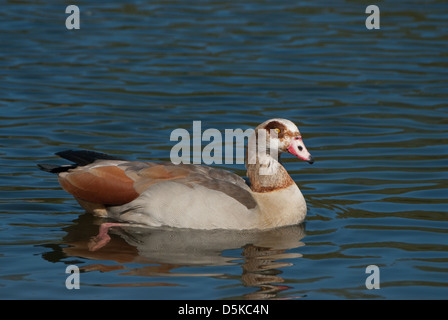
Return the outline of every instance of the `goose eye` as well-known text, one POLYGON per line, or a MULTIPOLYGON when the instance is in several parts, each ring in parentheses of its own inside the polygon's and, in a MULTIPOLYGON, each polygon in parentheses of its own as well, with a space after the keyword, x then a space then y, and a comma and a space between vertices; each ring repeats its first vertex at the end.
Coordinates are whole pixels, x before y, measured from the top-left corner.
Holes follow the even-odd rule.
POLYGON ((280 129, 279 128, 275 128, 274 131, 274 132, 278 134, 280 131, 280 129))

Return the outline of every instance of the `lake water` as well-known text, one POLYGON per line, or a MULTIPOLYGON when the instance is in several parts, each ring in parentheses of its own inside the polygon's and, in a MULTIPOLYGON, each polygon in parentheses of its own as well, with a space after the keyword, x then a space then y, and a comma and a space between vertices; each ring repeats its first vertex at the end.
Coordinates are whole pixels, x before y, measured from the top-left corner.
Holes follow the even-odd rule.
MULTIPOLYGON (((444 1, 408 1, 380 2, 380 29, 368 30, 365 25, 367 1, 210 1, 77 1, 80 11, 80 30, 66 30, 66 4, 26 0, 5 2, 0 12, 0 299, 448 299, 448 3, 444 1), (247 129, 273 117, 287 118, 298 124, 308 149, 317 160, 312 166, 286 155, 283 162, 307 200, 309 212, 303 225, 262 232, 113 229, 111 243, 94 253, 87 250, 88 239, 97 233, 101 219, 85 214, 73 198, 59 187, 56 176, 38 170, 36 163, 66 163, 53 154, 64 149, 88 149, 137 160, 170 161, 170 133, 178 127, 191 131, 193 121, 202 121, 202 129, 247 129), (68 290, 65 285, 69 264, 81 269, 79 290, 68 290), (378 267, 380 289, 366 289, 367 269, 370 264, 378 267)), ((245 176, 244 166, 240 164, 215 165, 245 176)))

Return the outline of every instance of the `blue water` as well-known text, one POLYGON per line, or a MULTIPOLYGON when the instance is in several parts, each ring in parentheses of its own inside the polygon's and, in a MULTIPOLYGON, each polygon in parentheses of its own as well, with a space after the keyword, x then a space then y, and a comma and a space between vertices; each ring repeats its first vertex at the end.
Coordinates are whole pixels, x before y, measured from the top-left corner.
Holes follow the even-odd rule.
MULTIPOLYGON (((444 1, 397 1, 379 4, 381 29, 368 31, 365 26, 367 1, 245 1, 241 3, 222 1, 113 1, 77 2, 81 13, 80 30, 65 29, 65 5, 26 0, 6 2, 0 11, 0 299, 435 299, 448 299, 448 138, 448 23, 448 4, 444 1), (286 155, 283 163, 306 197, 309 211, 305 224, 261 233, 246 233, 215 231, 113 229, 111 243, 96 252, 87 251, 87 243, 104 220, 86 215, 73 198, 59 187, 56 176, 38 170, 36 163, 65 163, 53 154, 64 149, 89 149, 130 159, 168 161, 173 143, 169 134, 178 127, 191 131, 193 121, 201 120, 203 129, 248 129, 272 117, 285 117, 297 123, 316 162, 311 166, 286 155), (80 267, 80 290, 68 290, 65 285, 67 265, 80 267), (380 269, 379 289, 366 289, 366 267, 374 264, 380 269)), ((239 164, 219 165, 244 176, 244 166, 239 164)))

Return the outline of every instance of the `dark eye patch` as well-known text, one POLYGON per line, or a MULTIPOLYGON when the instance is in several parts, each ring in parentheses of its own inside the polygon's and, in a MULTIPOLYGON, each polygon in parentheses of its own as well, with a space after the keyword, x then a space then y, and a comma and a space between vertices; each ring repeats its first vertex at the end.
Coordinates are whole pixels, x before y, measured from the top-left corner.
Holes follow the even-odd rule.
POLYGON ((278 133, 278 138, 280 138, 284 137, 286 128, 286 126, 280 122, 276 121, 270 121, 265 127, 265 128, 269 133, 271 129, 272 130, 278 129, 280 130, 278 133))

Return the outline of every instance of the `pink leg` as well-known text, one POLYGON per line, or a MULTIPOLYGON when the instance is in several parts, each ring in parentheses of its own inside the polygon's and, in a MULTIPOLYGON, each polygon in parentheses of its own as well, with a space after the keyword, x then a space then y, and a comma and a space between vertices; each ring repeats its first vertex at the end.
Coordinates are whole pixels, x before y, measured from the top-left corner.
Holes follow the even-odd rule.
POLYGON ((95 251, 105 246, 111 239, 109 235, 108 236, 108 231, 110 227, 114 227, 127 225, 128 224, 118 223, 104 223, 100 225, 99 232, 97 236, 91 238, 88 244, 89 251, 95 251))

